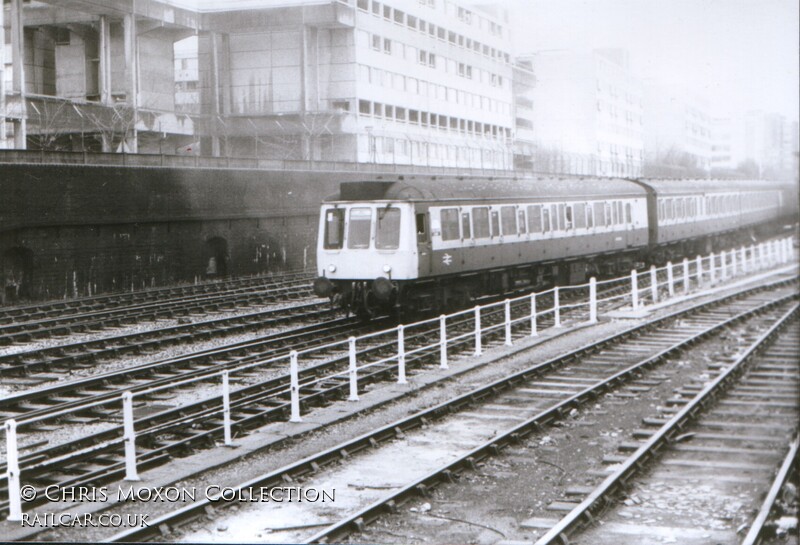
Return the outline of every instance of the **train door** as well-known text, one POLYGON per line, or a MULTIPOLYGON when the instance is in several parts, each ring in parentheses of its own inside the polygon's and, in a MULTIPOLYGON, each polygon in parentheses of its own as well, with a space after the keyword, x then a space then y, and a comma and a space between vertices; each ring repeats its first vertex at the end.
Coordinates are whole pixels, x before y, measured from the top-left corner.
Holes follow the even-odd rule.
POLYGON ((429 215, 427 209, 423 210, 419 208, 415 208, 415 228, 417 241, 419 268, 419 276, 426 276, 432 274, 432 248, 431 244, 429 215))

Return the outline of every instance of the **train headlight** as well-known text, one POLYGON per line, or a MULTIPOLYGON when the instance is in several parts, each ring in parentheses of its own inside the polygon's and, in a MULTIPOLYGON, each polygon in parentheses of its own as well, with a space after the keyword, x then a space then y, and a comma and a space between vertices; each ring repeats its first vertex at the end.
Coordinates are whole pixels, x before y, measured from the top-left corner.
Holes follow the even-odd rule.
POLYGON ((390 265, 386 264, 382 267, 383 272, 388 273, 390 273, 392 269, 390 265))
POLYGON ((331 274, 332 273, 336 272, 337 268, 335 265, 332 264, 328 266, 328 270, 331 274))

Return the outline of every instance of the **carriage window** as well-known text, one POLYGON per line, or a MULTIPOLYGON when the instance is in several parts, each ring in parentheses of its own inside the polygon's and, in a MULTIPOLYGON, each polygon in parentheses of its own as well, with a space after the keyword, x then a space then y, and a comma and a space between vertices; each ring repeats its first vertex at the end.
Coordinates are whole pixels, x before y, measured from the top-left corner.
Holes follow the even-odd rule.
POLYGON ((400 225, 401 213, 399 208, 383 208, 377 210, 377 232, 375 245, 376 249, 395 249, 399 248, 400 232, 400 225))
POLYGON ((585 203, 580 203, 575 205, 573 209, 574 217, 574 223, 576 228, 586 228, 586 220, 585 213, 586 207, 585 203))
POLYGON ((470 216, 469 212, 462 212, 461 217, 462 234, 464 239, 471 239, 471 227, 470 216))
POLYGON ((564 226, 565 230, 569 230, 573 228, 573 207, 570 205, 560 205, 560 209, 564 211, 564 226))
POLYGON ((604 205, 605 215, 604 213, 605 221, 605 225, 608 226, 612 225, 612 208, 611 203, 605 201, 604 205))
POLYGON ((352 208, 350 211, 348 233, 348 249, 362 249, 369 248, 370 244, 372 212, 371 208, 352 208))
POLYGON ((344 224, 344 209, 326 210, 325 220, 324 249, 341 249, 343 244, 344 224))
POLYGON ((632 207, 631 203, 626 203, 625 210, 626 223, 630 224, 634 223, 632 221, 632 207))
POLYGON ((456 240, 460 238, 459 225, 459 213, 457 208, 450 208, 441 210, 441 218, 442 240, 447 241, 452 240, 456 240))
POLYGON ((416 224, 417 238, 418 242, 427 242, 426 213, 417 213, 416 216, 416 224))
POLYGON ((594 205, 594 214, 597 226, 603 226, 606 224, 605 215, 605 204, 602 202, 595 202, 594 205))
POLYGON ((473 218, 473 228, 474 238, 478 239, 490 237, 489 222, 489 208, 484 207, 473 208, 472 214, 473 218))
POLYGON ((616 206, 616 202, 612 202, 611 205, 612 215, 612 219, 611 223, 614 224, 618 224, 619 222, 619 217, 618 210, 616 206))
POLYGON ((558 212, 558 208, 556 204, 552 204, 550 207, 550 218, 552 230, 556 231, 562 229, 559 221, 560 216, 558 212))
POLYGON ((499 215, 498 211, 494 210, 491 213, 491 236, 500 236, 500 226, 499 215))
POLYGON ((586 218, 586 224, 587 228, 592 228, 594 225, 594 209, 591 203, 587 203, 585 206, 586 218))
POLYGON ((550 212, 547 207, 543 207, 542 212, 542 218, 543 230, 545 233, 551 231, 550 216, 550 212))
POLYGON ((541 213, 542 206, 538 205, 530 205, 527 207, 528 217, 528 228, 531 233, 538 233, 542 232, 541 213))
POLYGON ((524 211, 521 207, 518 211, 518 222, 519 230, 520 234, 526 234, 527 230, 527 225, 524 211))
POLYGON ((617 211, 618 224, 622 224, 624 221, 623 208, 622 201, 616 201, 615 203, 617 211))
POLYGON ((500 210, 502 229, 502 235, 518 235, 516 221, 516 212, 514 206, 503 206, 500 210))

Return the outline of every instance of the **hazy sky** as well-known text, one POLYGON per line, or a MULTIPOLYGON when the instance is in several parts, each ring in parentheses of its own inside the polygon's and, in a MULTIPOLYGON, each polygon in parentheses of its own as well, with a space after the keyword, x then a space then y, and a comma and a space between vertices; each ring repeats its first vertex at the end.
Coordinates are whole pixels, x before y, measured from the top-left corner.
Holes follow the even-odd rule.
POLYGON ((752 109, 779 112, 792 119, 798 119, 799 85, 799 53, 800 19, 797 0, 500 0, 510 10, 515 53, 555 48, 622 47, 629 51, 633 72, 643 78, 655 78, 666 83, 677 82, 709 99, 713 115, 726 116, 752 109))

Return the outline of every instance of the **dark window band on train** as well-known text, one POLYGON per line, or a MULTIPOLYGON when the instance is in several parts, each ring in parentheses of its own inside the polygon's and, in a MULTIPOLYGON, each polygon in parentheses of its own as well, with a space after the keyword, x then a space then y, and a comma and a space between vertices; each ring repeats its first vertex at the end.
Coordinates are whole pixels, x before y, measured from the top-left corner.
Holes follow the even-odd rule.
POLYGON ((460 239, 459 226, 459 213, 457 208, 449 208, 441 210, 441 218, 442 240, 447 241, 460 239))
POLYGON ((473 209, 473 230, 475 239, 479 239, 490 238, 489 219, 489 211, 488 207, 477 207, 473 209))

